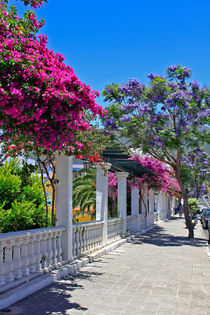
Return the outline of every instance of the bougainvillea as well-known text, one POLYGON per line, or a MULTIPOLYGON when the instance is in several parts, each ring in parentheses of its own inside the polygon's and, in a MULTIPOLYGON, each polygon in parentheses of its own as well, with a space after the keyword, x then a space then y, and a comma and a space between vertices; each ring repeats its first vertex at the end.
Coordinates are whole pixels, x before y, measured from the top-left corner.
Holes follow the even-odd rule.
MULTIPOLYGON (((60 53, 55 53, 47 48, 47 37, 44 35, 35 36, 37 32, 43 24, 43 21, 38 22, 34 12, 28 11, 25 13, 23 18, 18 18, 15 6, 8 10, 5 0, 0 2, 0 74, 1 78, 0 85, 0 126, 2 131, 0 139, 5 141, 12 137, 24 134, 39 147, 45 148, 47 150, 61 151, 67 147, 73 152, 75 148, 79 150, 84 146, 80 141, 75 141, 74 135, 79 131, 90 129, 90 125, 85 121, 84 110, 89 110, 94 116, 99 115, 103 116, 103 109, 95 103, 95 98, 99 94, 78 79, 72 68, 64 64, 64 58, 60 53)), ((34 6, 39 4, 43 1, 25 1, 30 3, 34 6)))
POLYGON ((148 86, 134 79, 130 79, 127 83, 121 86, 114 84, 107 86, 104 92, 105 100, 110 102, 108 116, 104 123, 107 132, 111 132, 112 137, 116 139, 123 138, 124 146, 128 148, 141 149, 143 153, 152 156, 160 161, 169 165, 174 171, 175 176, 181 189, 184 202, 184 211, 186 223, 189 233, 189 237, 193 237, 194 224, 193 224, 189 214, 187 198, 187 185, 185 177, 183 156, 191 149, 200 148, 204 143, 209 141, 209 134, 204 126, 209 122, 210 89, 205 87, 201 87, 197 81, 186 82, 191 76, 191 69, 178 65, 168 67, 166 76, 157 75, 152 73, 148 75, 150 82, 148 86))
POLYGON ((141 178, 137 178, 135 182, 139 185, 139 189, 146 188, 146 190, 153 189, 158 191, 162 191, 170 195, 180 195, 180 189, 179 185, 177 181, 174 177, 174 172, 171 168, 170 170, 166 165, 164 166, 161 162, 154 158, 149 156, 140 157, 139 155, 135 155, 130 158, 138 163, 139 163, 151 171, 151 174, 143 174, 141 178))
POLYGON ((25 3, 23 4, 26 6, 30 4, 31 6, 32 7, 36 9, 37 8, 41 6, 41 4, 42 6, 44 2, 48 2, 45 0, 20 0, 25 3))

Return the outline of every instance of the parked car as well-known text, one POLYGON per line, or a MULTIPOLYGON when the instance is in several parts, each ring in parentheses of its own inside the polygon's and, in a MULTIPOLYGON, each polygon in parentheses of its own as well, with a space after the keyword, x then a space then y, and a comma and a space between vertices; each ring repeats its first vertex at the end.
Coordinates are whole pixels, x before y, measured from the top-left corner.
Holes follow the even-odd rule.
POLYGON ((208 229, 208 222, 210 219, 210 209, 206 208, 204 208, 201 213, 200 219, 201 221, 201 223, 204 229, 208 229))

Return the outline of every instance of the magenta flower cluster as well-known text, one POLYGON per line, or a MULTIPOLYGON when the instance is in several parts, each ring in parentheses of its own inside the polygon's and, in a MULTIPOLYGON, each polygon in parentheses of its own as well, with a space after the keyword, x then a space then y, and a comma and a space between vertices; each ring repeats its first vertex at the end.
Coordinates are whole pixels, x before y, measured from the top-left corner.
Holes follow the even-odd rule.
POLYGON ((141 178, 138 178, 136 182, 140 189, 145 188, 148 190, 151 189, 162 191, 168 194, 179 194, 181 190, 179 185, 176 179, 174 178, 175 176, 173 171, 167 167, 161 162, 154 158, 149 156, 141 157, 137 155, 136 155, 131 158, 131 159, 135 160, 138 164, 139 163, 152 172, 152 174, 143 174, 141 178))
MULTIPOLYGON (((38 22, 34 13, 30 11, 24 18, 20 18, 8 11, 4 3, 0 1, 0 74, 1 78, 0 89, 0 127, 3 132, 0 139, 5 140, 15 134, 25 134, 39 146, 49 150, 61 150, 73 144, 75 132, 90 129, 90 125, 86 122, 84 115, 84 110, 89 110, 94 116, 98 115, 103 116, 104 111, 101 106, 96 105, 95 98, 100 95, 88 86, 80 81, 71 67, 64 64, 64 58, 61 54, 53 52, 46 47, 47 39, 46 35, 40 35, 36 36, 36 32, 44 23, 38 22)), ((43 1, 32 1, 24 1, 34 6, 41 5, 43 1)), ((82 145, 80 142, 75 142, 77 149, 81 149, 82 145)))
POLYGON ((24 5, 31 5, 31 7, 35 8, 35 9, 41 6, 41 4, 42 6, 44 2, 48 2, 45 0, 20 0, 24 2, 24 5))

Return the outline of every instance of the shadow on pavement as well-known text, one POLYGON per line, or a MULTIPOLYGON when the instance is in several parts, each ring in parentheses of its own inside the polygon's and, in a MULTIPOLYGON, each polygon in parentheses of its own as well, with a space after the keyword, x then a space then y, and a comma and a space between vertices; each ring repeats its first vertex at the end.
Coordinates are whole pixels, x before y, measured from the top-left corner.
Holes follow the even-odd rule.
MULTIPOLYGON (((198 238, 190 239, 187 236, 187 230, 185 230, 186 232, 186 236, 174 236, 165 232, 166 231, 163 227, 159 226, 157 226, 152 230, 143 235, 141 235, 135 234, 128 243, 137 244, 141 244, 145 243, 152 244, 156 246, 184 246, 188 245, 190 246, 199 247, 206 246, 206 240, 202 238, 198 238)), ((177 220, 180 220, 180 218, 174 218, 169 221, 177 220)), ((184 223, 183 221, 183 229, 185 228, 184 223)))
POLYGON ((81 312, 81 314, 89 309, 74 301, 77 299, 72 298, 71 292, 77 290, 82 290, 85 288, 80 284, 81 280, 85 280, 92 281, 94 278, 104 274, 99 272, 79 271, 73 275, 66 276, 65 278, 59 281, 55 282, 49 286, 44 288, 43 289, 20 301, 15 304, 7 309, 0 311, 0 314, 21 315, 34 315, 57 314, 66 314, 67 309, 71 315, 71 311, 77 310, 81 312))

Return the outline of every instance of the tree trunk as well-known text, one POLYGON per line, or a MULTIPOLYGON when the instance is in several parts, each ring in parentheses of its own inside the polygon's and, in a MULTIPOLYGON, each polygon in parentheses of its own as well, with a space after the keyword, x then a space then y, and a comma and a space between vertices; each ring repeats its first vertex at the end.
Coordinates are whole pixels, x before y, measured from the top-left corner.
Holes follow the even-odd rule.
POLYGON ((188 230, 189 234, 188 235, 189 238, 194 238, 194 223, 193 225, 192 220, 189 212, 188 205, 188 197, 186 193, 185 188, 183 192, 183 189, 182 192, 184 203, 184 213, 186 226, 188 230))
POLYGON ((193 222, 192 224, 192 219, 189 212, 188 203, 188 196, 185 187, 182 177, 181 170, 181 155, 180 150, 177 150, 177 162, 178 160, 176 167, 175 172, 177 180, 180 186, 184 203, 183 206, 185 221, 186 227, 188 230, 188 237, 190 238, 194 238, 194 228, 195 224, 193 222))
POLYGON ((40 159, 38 147, 36 144, 36 154, 37 160, 41 174, 41 180, 42 184, 43 192, 45 203, 45 214, 46 212, 45 219, 45 224, 47 228, 48 225, 48 210, 47 197, 45 187, 44 179, 44 175, 42 167, 42 163, 40 159))
POLYGON ((195 224, 192 221, 192 219, 189 212, 188 203, 188 197, 184 184, 179 176, 178 175, 177 179, 179 183, 182 193, 183 200, 184 202, 183 207, 185 220, 186 228, 187 228, 189 233, 188 236, 190 238, 194 238, 194 228, 195 224))

